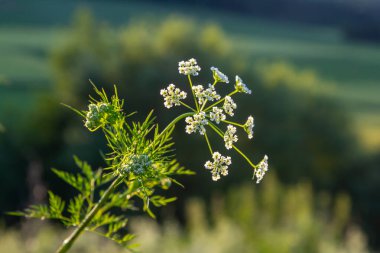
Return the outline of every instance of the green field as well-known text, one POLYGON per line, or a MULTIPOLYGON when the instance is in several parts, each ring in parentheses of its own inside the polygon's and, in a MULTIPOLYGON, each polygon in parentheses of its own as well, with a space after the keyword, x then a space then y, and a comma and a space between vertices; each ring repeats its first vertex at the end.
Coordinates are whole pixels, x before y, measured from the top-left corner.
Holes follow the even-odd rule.
MULTIPOLYGON (((366 146, 372 148, 380 145, 380 46, 364 44, 357 44, 346 42, 338 29, 279 23, 238 16, 223 12, 212 12, 201 9, 190 9, 184 6, 170 6, 132 2, 117 2, 110 3, 102 2, 91 3, 88 7, 93 10, 97 18, 105 20, 113 25, 119 26, 124 25, 131 20, 143 17, 149 17, 150 19, 163 18, 173 13, 187 16, 201 22, 213 22, 223 27, 232 43, 232 49, 236 54, 247 56, 252 62, 259 61, 275 61, 279 60, 288 62, 303 70, 310 69, 316 72, 319 78, 334 86, 332 93, 352 115, 355 128, 366 146)), ((49 53, 52 48, 58 47, 65 35, 65 26, 69 23, 77 4, 73 1, 64 2, 60 1, 49 3, 36 0, 35 4, 27 4, 12 12, 0 12, 0 107, 6 109, 14 106, 32 103, 37 93, 48 91, 52 81, 52 74, 49 65, 49 53)))

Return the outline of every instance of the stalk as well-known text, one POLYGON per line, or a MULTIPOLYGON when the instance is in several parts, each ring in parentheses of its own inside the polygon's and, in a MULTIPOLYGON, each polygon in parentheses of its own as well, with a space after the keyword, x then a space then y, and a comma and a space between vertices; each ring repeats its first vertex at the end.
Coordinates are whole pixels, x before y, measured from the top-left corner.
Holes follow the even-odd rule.
POLYGON ((114 191, 119 184, 125 178, 121 176, 120 176, 112 182, 112 183, 104 193, 98 202, 91 210, 86 216, 79 226, 74 230, 70 236, 65 239, 60 247, 56 252, 57 253, 64 253, 68 251, 76 240, 82 233, 102 206, 103 206, 105 202, 108 198, 110 194, 114 191))
MULTIPOLYGON (((233 149, 239 153, 255 170, 257 167, 257 165, 254 165, 248 157, 239 149, 234 145, 232 145, 233 149)), ((216 126, 210 122, 209 123, 210 127, 222 138, 224 138, 224 137, 221 130, 216 126)))
POLYGON ((159 140, 162 136, 167 131, 173 127, 177 122, 186 117, 194 115, 194 112, 190 112, 182 114, 177 117, 167 125, 165 129, 157 136, 156 140, 159 140))
POLYGON ((190 85, 190 89, 191 89, 195 104, 197 111, 199 111, 199 106, 194 92, 193 87, 192 81, 190 75, 186 75, 188 76, 189 83, 190 85))

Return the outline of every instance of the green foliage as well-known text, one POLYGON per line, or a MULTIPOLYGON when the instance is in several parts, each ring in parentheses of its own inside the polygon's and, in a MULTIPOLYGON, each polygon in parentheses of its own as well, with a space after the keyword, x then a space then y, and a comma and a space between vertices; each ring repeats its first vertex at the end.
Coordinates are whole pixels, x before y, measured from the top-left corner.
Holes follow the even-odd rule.
MULTIPOLYGON (((110 152, 106 154, 104 158, 107 163, 108 167, 94 171, 89 164, 74 156, 74 161, 79 169, 79 173, 72 173, 55 169, 51 169, 54 174, 79 192, 66 203, 59 197, 49 190, 49 203, 44 205, 34 205, 28 208, 23 212, 12 212, 8 214, 43 219, 55 219, 60 221, 67 227, 77 227, 78 235, 84 230, 95 232, 116 242, 129 249, 129 241, 135 237, 125 231, 125 227, 128 221, 125 211, 138 209, 138 205, 134 203, 134 199, 141 199, 143 203, 143 208, 150 216, 156 217, 151 209, 150 202, 158 208, 176 200, 175 196, 168 198, 155 193, 157 187, 167 191, 172 182, 177 183, 172 177, 176 175, 192 175, 192 171, 182 169, 174 158, 171 137, 174 126, 169 126, 160 133, 151 112, 143 122, 133 122, 129 123, 125 120, 133 114, 125 115, 123 111, 123 100, 119 100, 116 88, 113 96, 109 98, 104 90, 100 90, 93 86, 99 99, 90 97, 89 110, 79 111, 68 106, 85 119, 85 126, 92 132, 101 129, 105 135, 110 152), (97 115, 94 123, 94 107, 97 115), (108 184, 108 189, 104 189, 108 184)), ((67 239, 58 252, 66 252, 71 246, 75 239, 67 239)))
POLYGON ((223 252, 260 252, 265 253, 278 252, 282 253, 315 252, 327 253, 340 252, 368 252, 366 238, 361 229, 351 222, 348 215, 351 209, 349 196, 341 194, 334 197, 326 193, 315 193, 308 182, 301 183, 288 187, 280 184, 271 173, 260 188, 244 185, 231 188, 225 196, 217 195, 213 197, 211 203, 205 203, 198 199, 189 200, 186 205, 187 223, 186 228, 182 228, 172 220, 164 222, 163 228, 143 218, 131 221, 131 228, 140 235, 137 241, 145 242, 140 246, 144 252, 192 252, 196 249, 206 252, 216 253, 223 252))
MULTIPOLYGON (((210 202, 205 202, 199 199, 191 199, 186 202, 186 224, 182 226, 172 219, 164 220, 161 225, 149 219, 141 217, 132 217, 129 222, 131 232, 139 235, 134 241, 141 244, 140 248, 142 252, 163 252, 167 253, 200 251, 213 253, 232 252, 289 253, 314 252, 329 253, 342 252, 355 253, 359 252, 364 253, 369 252, 366 237, 363 232, 349 217, 351 210, 351 200, 345 193, 331 195, 325 192, 314 192, 309 182, 304 182, 291 186, 287 186, 280 184, 274 175, 270 173, 261 187, 253 187, 252 184, 236 186, 229 189, 225 195, 218 194, 213 196, 210 202)), ((5 250, 10 253, 26 252, 26 248, 32 253, 45 253, 53 251, 53 247, 45 242, 57 242, 62 230, 43 227, 26 240, 20 240, 21 232, 0 230, 0 252, 5 250), (50 247, 49 251, 43 247, 50 247), (12 246, 16 243, 19 247, 12 246)), ((90 235, 84 235, 73 248, 72 252, 113 252, 125 252, 121 249, 114 248, 113 244, 90 235)), ((111 232, 124 225, 121 219, 103 233, 111 232)))

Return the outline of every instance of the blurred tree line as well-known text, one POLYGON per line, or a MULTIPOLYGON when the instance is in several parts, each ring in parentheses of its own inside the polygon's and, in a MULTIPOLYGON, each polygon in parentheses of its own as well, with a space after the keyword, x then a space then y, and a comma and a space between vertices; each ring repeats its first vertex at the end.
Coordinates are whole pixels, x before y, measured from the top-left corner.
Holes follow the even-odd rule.
MULTIPOLYGON (((344 36, 347 40, 380 43, 380 18, 378 14, 380 10, 380 6, 377 1, 345 1, 333 0, 329 1, 319 0, 310 1, 294 0, 264 0, 237 0, 233 1, 225 0, 193 0, 190 4, 201 6, 204 8, 210 8, 231 11, 246 15, 253 15, 257 17, 274 20, 281 20, 287 22, 314 24, 319 25, 338 27, 342 30, 344 36)), ((183 4, 188 4, 188 1, 169 0, 158 0, 163 3, 176 3, 180 2, 183 4)))
MULTIPOLYGON (((68 194, 66 186, 58 181, 48 169, 53 166, 69 170, 73 163, 69 158, 74 154, 96 166, 101 166, 100 150, 105 149, 103 140, 96 135, 90 137, 79 118, 58 104, 62 102, 84 110, 92 89, 88 78, 101 88, 111 89, 113 84, 117 84, 120 94, 126 101, 126 112, 138 111, 136 118, 142 117, 153 108, 162 127, 176 114, 164 108, 159 90, 171 83, 181 86, 187 82, 177 71, 177 61, 195 57, 203 70, 194 83, 211 81, 210 67, 214 65, 219 68, 232 79, 237 72, 254 92, 252 96, 238 98, 239 112, 243 117, 251 113, 255 118, 255 135, 252 144, 247 141, 243 144, 245 150, 251 150, 251 157, 257 162, 263 154, 257 154, 255 150, 265 150, 270 158, 270 170, 276 171, 282 183, 292 184, 308 178, 316 190, 325 190, 333 194, 343 190, 349 192, 353 199, 354 217, 364 225, 374 246, 380 242, 375 240, 378 230, 380 207, 373 202, 379 194, 380 173, 376 169, 380 155, 365 157, 356 141, 345 113, 323 88, 323 81, 310 71, 299 71, 284 63, 262 63, 236 55, 227 35, 215 24, 198 24, 189 19, 172 16, 161 22, 150 20, 135 21, 125 27, 114 29, 95 21, 90 13, 82 10, 76 16, 64 42, 51 53, 51 64, 56 78, 51 94, 40 97, 28 114, 21 116, 19 124, 0 136, 0 172, 1 210, 11 210, 24 207, 26 201, 33 202, 43 201, 46 184, 60 194, 68 194)), ((183 182, 186 188, 178 190, 179 200, 176 209, 177 214, 183 213, 185 197, 196 195, 210 198, 212 193, 251 178, 251 170, 241 161, 229 153, 235 161, 229 177, 217 184, 211 183, 209 175, 203 168, 203 163, 209 155, 203 140, 185 135, 183 122, 176 127, 175 138, 178 160, 187 167, 196 171, 198 175, 183 182)))

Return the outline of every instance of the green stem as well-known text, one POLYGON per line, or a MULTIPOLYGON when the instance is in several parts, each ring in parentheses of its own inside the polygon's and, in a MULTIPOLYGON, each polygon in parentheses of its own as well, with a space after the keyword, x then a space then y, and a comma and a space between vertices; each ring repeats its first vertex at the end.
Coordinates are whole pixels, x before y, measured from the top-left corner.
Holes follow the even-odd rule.
POLYGON ((198 112, 199 110, 199 106, 193 90, 193 86, 192 81, 190 75, 188 75, 189 85, 190 83, 190 89, 191 89, 195 104, 195 105, 197 109, 198 112))
POLYGON ((230 124, 244 128, 244 125, 234 122, 226 120, 222 120, 222 122, 229 124, 230 124))
POLYGON ((201 108, 200 107, 200 111, 202 111, 207 103, 207 99, 203 104, 201 108))
POLYGON ((112 182, 112 183, 104 193, 98 202, 91 210, 86 216, 81 223, 72 233, 69 237, 65 239, 60 247, 56 252, 57 253, 64 253, 68 251, 72 246, 75 241, 81 234, 86 228, 93 218, 98 212, 110 195, 116 188, 123 179, 123 177, 119 177, 112 182))
POLYGON ((181 101, 179 101, 180 103, 181 104, 187 108, 194 112, 196 112, 196 110, 185 103, 181 101))
POLYGON ((167 125, 165 129, 161 132, 157 138, 158 139, 167 131, 179 121, 184 118, 190 116, 194 115, 194 113, 193 112, 190 112, 182 114, 177 117, 167 125))
MULTIPOLYGON (((258 167, 257 166, 253 164, 249 158, 239 149, 234 145, 232 145, 233 148, 254 168, 258 167)), ((210 122, 208 123, 213 130, 220 136, 224 139, 224 135, 223 135, 221 130, 216 126, 212 123, 210 122)))
POLYGON ((174 126, 177 122, 186 117, 194 115, 194 112, 190 112, 182 114, 177 117, 167 125, 163 131, 161 132, 149 146, 150 148, 150 145, 151 145, 161 138, 163 135, 165 133, 174 126))
POLYGON ((210 144, 207 134, 206 132, 204 135, 209 149, 211 154, 212 155, 213 155, 213 151, 210 144))

